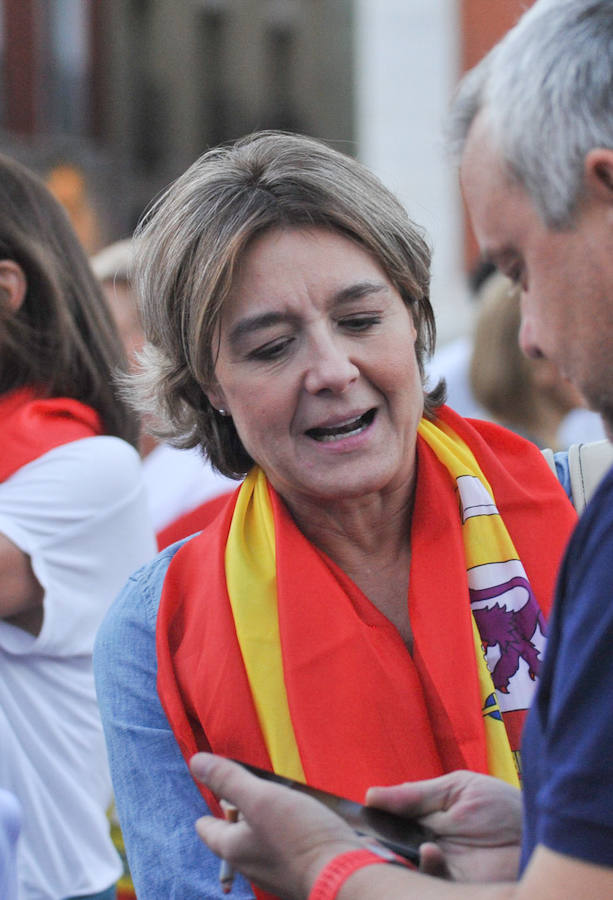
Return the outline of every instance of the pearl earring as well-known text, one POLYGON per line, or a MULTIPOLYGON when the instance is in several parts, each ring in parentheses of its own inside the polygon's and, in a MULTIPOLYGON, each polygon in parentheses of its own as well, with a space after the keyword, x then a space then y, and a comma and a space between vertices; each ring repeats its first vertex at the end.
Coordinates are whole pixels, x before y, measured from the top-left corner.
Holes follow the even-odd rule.
POLYGON ((229 415, 227 411, 228 410, 222 409, 224 408, 219 408, 217 411, 220 415, 226 417, 229 415))

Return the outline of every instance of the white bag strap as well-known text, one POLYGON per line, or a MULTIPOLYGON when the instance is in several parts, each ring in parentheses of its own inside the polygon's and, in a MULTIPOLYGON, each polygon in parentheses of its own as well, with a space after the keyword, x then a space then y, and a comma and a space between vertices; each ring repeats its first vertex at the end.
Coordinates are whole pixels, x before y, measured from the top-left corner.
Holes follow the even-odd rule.
POLYGON ((557 475, 554 452, 551 448, 543 448, 541 451, 543 456, 547 462, 554 475, 558 476, 557 475))
MULTIPOLYGON (((574 506, 579 516, 582 512, 604 476, 613 463, 613 444, 607 440, 593 442, 572 444, 568 450, 568 460, 570 485, 574 506)), ((549 447, 541 451, 553 473, 557 476, 554 453, 549 447)))
POLYGON ((573 501, 576 511, 580 515, 606 473, 613 463, 613 444, 607 440, 603 440, 595 442, 574 444, 569 447, 568 454, 569 470, 573 501))

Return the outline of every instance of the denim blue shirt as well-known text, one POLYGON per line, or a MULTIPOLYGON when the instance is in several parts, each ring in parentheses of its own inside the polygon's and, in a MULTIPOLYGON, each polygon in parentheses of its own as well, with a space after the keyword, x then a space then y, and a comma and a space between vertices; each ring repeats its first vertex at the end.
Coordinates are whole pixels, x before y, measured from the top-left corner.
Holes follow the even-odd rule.
MULTIPOLYGON (((137 896, 142 900, 199 900, 224 897, 218 881, 219 861, 200 840, 193 825, 208 809, 190 774, 161 705, 156 688, 157 670, 155 640, 156 621, 163 582, 172 557, 184 540, 165 549, 153 561, 134 574, 113 605, 99 631, 94 651, 94 666, 99 703, 107 744, 118 813, 137 896)), ((555 460, 558 478, 570 496, 567 453, 556 453, 555 460)), ((234 900, 254 897, 249 883, 238 874, 232 892, 234 900)))
MULTIPOLYGON (((219 861, 200 840, 195 831, 195 820, 209 811, 190 774, 162 707, 156 689, 157 669, 155 643, 156 621, 162 586, 169 563, 183 541, 164 549, 154 560, 133 575, 111 608, 98 633, 94 653, 96 685, 112 774, 116 804, 136 893, 140 900, 199 900, 225 897, 218 882, 219 861)), ((231 893, 234 900, 254 897, 250 884, 238 874, 231 893)))

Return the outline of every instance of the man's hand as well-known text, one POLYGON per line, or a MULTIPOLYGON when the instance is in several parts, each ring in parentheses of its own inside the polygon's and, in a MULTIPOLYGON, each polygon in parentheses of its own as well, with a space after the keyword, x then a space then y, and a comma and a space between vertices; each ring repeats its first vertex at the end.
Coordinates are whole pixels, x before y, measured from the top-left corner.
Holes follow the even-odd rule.
POLYGON ((367 792, 366 803, 411 818, 417 818, 437 834, 437 844, 422 844, 420 868, 423 872, 451 878, 460 881, 513 881, 517 876, 521 837, 522 805, 520 792, 499 779, 466 771, 457 771, 435 779, 386 787, 373 787, 367 792))
POLYGON ((285 787, 258 778, 237 764, 210 754, 200 753, 191 758, 190 767, 194 776, 208 786, 216 796, 234 805, 240 812, 239 822, 232 823, 210 816, 199 819, 196 824, 198 834, 211 850, 262 888, 292 900, 302 900, 307 897, 318 874, 327 862, 339 854, 363 846, 360 839, 344 821, 318 801, 285 787))

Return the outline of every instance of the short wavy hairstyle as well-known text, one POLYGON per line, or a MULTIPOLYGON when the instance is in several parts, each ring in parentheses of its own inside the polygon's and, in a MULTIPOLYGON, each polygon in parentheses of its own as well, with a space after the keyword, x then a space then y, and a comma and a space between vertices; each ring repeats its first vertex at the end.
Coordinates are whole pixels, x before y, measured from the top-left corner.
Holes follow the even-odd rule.
MULTIPOLYGON (((200 446, 215 468, 231 477, 242 477, 254 464, 245 449, 230 417, 221 416, 209 401, 206 392, 213 384, 221 314, 234 282, 240 261, 251 239, 270 228, 324 227, 348 237, 373 254, 410 309, 417 329, 416 353, 423 382, 425 358, 434 348, 435 324, 429 295, 431 253, 422 233, 393 194, 362 164, 317 140, 294 134, 270 131, 257 133, 206 152, 161 195, 144 217, 135 234, 136 259, 134 281, 147 342, 141 355, 141 372, 130 382, 138 407, 156 420, 156 434, 179 447, 200 446)), ((425 413, 431 416, 444 399, 443 383, 424 396, 425 413)))

